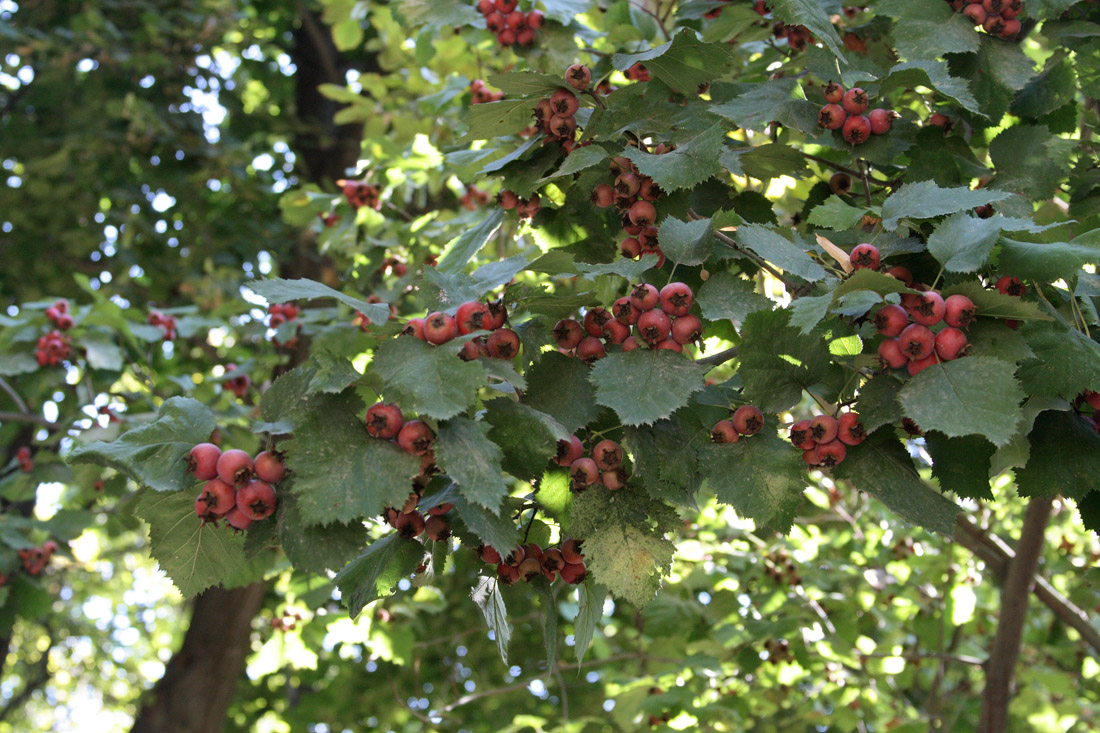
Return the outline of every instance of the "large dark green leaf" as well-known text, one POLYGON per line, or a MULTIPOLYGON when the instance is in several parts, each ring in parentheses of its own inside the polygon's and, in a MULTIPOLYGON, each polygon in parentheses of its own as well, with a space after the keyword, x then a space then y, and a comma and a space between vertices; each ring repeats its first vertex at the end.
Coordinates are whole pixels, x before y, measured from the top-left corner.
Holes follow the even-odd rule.
POLYGON ((440 420, 447 419, 464 411, 474 402, 478 389, 487 382, 487 375, 483 366, 477 361, 464 362, 457 355, 460 345, 450 342, 436 346, 412 337, 402 336, 385 340, 377 349, 372 367, 384 379, 387 399, 398 403, 405 413, 427 415, 440 420))
POLYGON ((396 533, 392 533, 373 543, 361 554, 336 574, 333 583, 340 589, 343 603, 348 609, 350 615, 354 620, 365 605, 392 593, 401 579, 410 576, 424 556, 424 547, 418 542, 404 538, 396 533))
POLYGON ((649 424, 666 417, 687 403, 691 394, 702 389, 707 366, 699 365, 679 354, 666 350, 637 349, 632 351, 613 353, 598 361, 592 369, 589 381, 596 387, 596 402, 615 410, 624 425, 649 424))
POLYGON ((732 505, 741 514, 754 520, 759 525, 785 533, 790 530, 806 484, 803 474, 805 467, 801 453, 788 442, 780 440, 773 430, 766 428, 759 434, 742 438, 735 443, 725 444, 704 444, 699 447, 700 467, 709 487, 714 491, 718 501, 732 505))

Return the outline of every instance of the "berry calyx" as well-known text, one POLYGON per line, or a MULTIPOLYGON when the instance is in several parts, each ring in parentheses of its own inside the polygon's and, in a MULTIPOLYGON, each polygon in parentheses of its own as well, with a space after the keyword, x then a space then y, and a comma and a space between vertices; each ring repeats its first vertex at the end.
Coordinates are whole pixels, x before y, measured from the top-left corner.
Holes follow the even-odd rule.
POLYGON ((236 507, 246 517, 254 521, 261 520, 274 513, 277 503, 276 491, 264 481, 254 480, 248 483, 236 493, 236 507))
POLYGON ((659 305, 660 297, 658 289, 654 286, 647 283, 640 283, 634 287, 629 297, 632 304, 641 311, 648 311, 654 309, 659 305))
POLYGON ((216 516, 225 516, 236 504, 236 491, 233 486, 215 477, 205 483, 196 503, 196 514, 201 517, 207 518, 211 515, 216 516), (204 508, 203 512, 199 511, 200 503, 204 508))
POLYGON ((724 419, 716 422, 711 431, 711 441, 717 444, 721 444, 737 442, 740 436, 737 430, 734 426, 731 420, 724 419))
POLYGON ((454 317, 458 329, 458 333, 463 335, 479 330, 485 329, 483 322, 488 315, 488 306, 478 301, 468 301, 459 306, 454 317))
POLYGON ((917 323, 913 323, 906 327, 899 336, 899 345, 901 351, 910 362, 925 359, 934 352, 934 336, 927 326, 917 323))
POLYGON ((424 328, 424 337, 430 343, 438 345, 449 341, 458 335, 458 327, 453 317, 441 312, 433 312, 426 317, 424 328))
POLYGON ((836 418, 829 415, 819 415, 810 420, 810 436, 816 443, 821 444, 833 441, 836 437, 839 430, 839 424, 836 418))
POLYGON ((573 319, 561 319, 555 326, 553 330, 556 342, 559 348, 569 350, 577 347, 585 335, 585 331, 579 322, 573 319))
POLYGON ((582 91, 587 89, 591 82, 591 73, 587 66, 580 64, 573 64, 566 69, 565 78, 568 84, 575 89, 582 91))
POLYGON ((431 450, 435 437, 429 426, 417 418, 404 423, 396 437, 398 445, 407 453, 415 455, 425 455, 431 450))
POLYGON ((851 412, 840 414, 838 421, 838 439, 846 445, 852 446, 860 444, 866 439, 867 435, 857 413, 851 412))
POLYGON ((644 312, 640 317, 637 324, 638 332, 638 337, 653 347, 668 337, 671 331, 672 323, 669 317, 663 310, 655 309, 644 312))
POLYGON ((856 87, 849 90, 842 97, 841 105, 845 112, 851 115, 862 115, 868 106, 869 100, 866 91, 861 88, 856 87))
POLYGON ((897 337, 908 324, 908 314, 905 309, 897 305, 891 304, 887 304, 878 310, 875 315, 874 320, 876 330, 881 334, 890 338, 897 337))
POLYGON ((852 115, 847 118, 842 126, 842 135, 844 140, 853 145, 861 144, 867 140, 871 132, 871 127, 870 122, 866 116, 860 115, 852 115))
POLYGON ((623 460, 623 449, 618 443, 612 440, 606 439, 596 444, 592 451, 592 457, 599 468, 603 471, 611 471, 621 467, 623 460))
POLYGON ((1018 278, 1010 276, 1003 276, 995 282, 995 287, 999 293, 1019 297, 1026 293, 1026 287, 1018 278))
POLYGON ((944 321, 948 326, 965 329, 973 322, 976 307, 972 300, 965 295, 955 294, 945 299, 944 321))
POLYGON ((843 100, 845 94, 845 90, 842 85, 836 82, 829 81, 823 89, 823 94, 827 103, 838 104, 843 100))
POLYGON ((662 310, 670 316, 678 317, 687 315, 694 301, 693 293, 689 286, 681 282, 673 282, 664 286, 659 292, 659 302, 662 310))
POLYGON ((819 112, 818 117, 818 124, 822 127, 829 130, 837 130, 843 127, 847 119, 847 114, 841 106, 835 103, 831 103, 823 106, 819 112))
POLYGON ((559 440, 557 443, 557 453, 554 460, 559 466, 568 467, 576 460, 582 457, 584 452, 583 445, 579 438, 574 435, 568 440, 559 440))
POLYGON ((585 490, 589 486, 596 482, 599 475, 599 469, 594 459, 583 457, 574 461, 569 468, 569 472, 572 490, 578 493, 585 490))
POLYGON ((595 307, 587 310, 583 320, 584 329, 589 336, 597 337, 602 336, 604 327, 608 321, 613 320, 613 315, 607 309, 600 307, 595 307))
POLYGON ((878 270, 880 263, 880 253, 877 247, 868 243, 862 243, 853 248, 850 254, 850 261, 854 269, 865 269, 878 270))
POLYGON ((514 358, 518 354, 520 343, 518 335, 510 329, 498 329, 488 336, 487 343, 489 354, 492 358, 509 360, 514 358))
POLYGON ((941 295, 935 291, 925 291, 909 311, 910 316, 916 323, 926 326, 934 326, 942 321, 946 310, 945 303, 941 295))
POLYGON ((756 434, 763 428, 764 422, 764 417, 761 411, 756 407, 752 405, 742 405, 736 409, 731 419, 734 428, 741 434, 747 436, 756 434))
POLYGON ((811 432, 811 420, 801 420, 791 425, 789 433, 789 439, 794 446, 804 451, 810 450, 816 446, 816 442, 813 440, 811 432))

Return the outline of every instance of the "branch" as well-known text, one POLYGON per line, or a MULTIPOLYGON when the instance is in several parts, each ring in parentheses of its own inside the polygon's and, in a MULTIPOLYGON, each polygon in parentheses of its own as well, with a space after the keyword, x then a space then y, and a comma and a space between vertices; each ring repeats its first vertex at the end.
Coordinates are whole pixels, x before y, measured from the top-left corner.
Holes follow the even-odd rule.
POLYGON ((28 407, 21 397, 7 381, 0 377, 0 386, 11 398, 20 412, 26 414, 31 413, 28 407))
POLYGON ((1049 521, 1053 505, 1053 498, 1033 498, 1027 507, 1015 557, 1009 561, 1002 593, 1001 611, 996 634, 986 668, 986 685, 983 694, 979 730, 989 733, 1003 733, 1007 728, 1009 703, 1012 695, 1015 668, 1019 658, 1028 603, 1044 542, 1044 532, 1049 521))
MULTIPOLYGON (((797 291, 798 286, 787 278, 759 255, 744 248, 732 238, 725 234, 719 231, 715 231, 714 235, 718 240, 740 252, 785 285, 788 291, 793 294, 797 291)), ((698 215, 693 209, 689 209, 688 214, 690 220, 700 220, 705 218, 698 215)))
POLYGON ((739 347, 733 347, 707 357, 697 359, 695 363, 710 366, 716 366, 737 357, 739 351, 739 347))
POLYGON ((59 423, 52 422, 41 416, 30 413, 18 412, 0 412, 0 422, 17 422, 37 424, 52 429, 59 427, 59 423))

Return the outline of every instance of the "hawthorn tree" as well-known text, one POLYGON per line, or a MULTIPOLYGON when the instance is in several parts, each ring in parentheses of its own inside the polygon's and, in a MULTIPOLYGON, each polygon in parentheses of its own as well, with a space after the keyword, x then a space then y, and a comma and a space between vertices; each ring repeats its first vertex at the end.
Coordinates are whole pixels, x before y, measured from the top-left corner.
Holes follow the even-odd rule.
POLYGON ((723 729, 1089 729, 1098 715, 1097 536, 1100 523, 1100 348, 1095 341, 1100 187, 1091 133, 1097 121, 1098 10, 1090 2, 762 2, 404 1, 388 5, 334 2, 288 9, 256 3, 139 20, 131 34, 94 10, 73 18, 5 8, 3 22, 25 45, 5 59, 3 128, 26 140, 46 109, 78 111, 47 116, 67 145, 60 159, 47 143, 5 151, 4 232, 13 244, 0 349, 6 470, 0 484, 4 625, 17 660, 3 718, 57 722, 42 695, 73 701, 85 654, 62 664, 52 652, 97 634, 53 599, 123 596, 118 583, 88 573, 99 542, 140 572, 144 550, 184 598, 197 597, 190 625, 156 686, 123 635, 111 656, 132 687, 98 702, 147 731, 260 726, 406 728, 617 726, 723 729), (55 240, 78 262, 65 280, 41 250, 55 240), (93 187, 57 182, 79 164, 93 187), (37 210, 43 189, 72 194, 37 210), (111 38, 147 39, 112 55, 111 38), (169 55, 157 50, 162 33, 181 39, 169 55), (60 81, 76 79, 77 95, 58 95, 60 81), (78 53, 56 57, 75 32, 78 53))

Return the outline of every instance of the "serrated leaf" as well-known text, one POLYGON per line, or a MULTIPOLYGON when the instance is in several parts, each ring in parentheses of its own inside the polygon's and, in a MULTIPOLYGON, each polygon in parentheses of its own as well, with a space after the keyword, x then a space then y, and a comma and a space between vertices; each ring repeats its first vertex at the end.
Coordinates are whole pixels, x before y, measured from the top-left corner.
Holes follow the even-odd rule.
POLYGON ((603 614, 603 608, 607 593, 606 588, 591 580, 588 580, 577 587, 578 600, 578 613, 574 621, 574 649, 579 665, 583 660, 584 655, 592 640, 603 614))
POLYGON ((1011 195, 1006 192, 985 189, 971 190, 965 187, 942 188, 930 181, 905 184, 886 199, 882 207, 883 227, 892 231, 897 228, 898 221, 902 218, 925 219, 972 209, 985 204, 1006 199, 1011 195))
POLYGON ((730 53, 724 45, 704 43, 690 29, 683 29, 670 41, 649 51, 633 54, 616 53, 612 58, 612 65, 622 72, 636 63, 643 63, 653 75, 674 90, 687 94, 695 94, 699 86, 720 77, 730 69, 732 59, 730 53))
POLYGON ((1057 188, 1061 180, 1069 173, 1074 142, 1053 134, 1045 125, 1016 125, 1000 132, 989 144, 989 155, 996 171, 991 187, 1033 198, 1050 197, 1057 188))
POLYGON ((598 164, 605 160, 608 155, 607 151, 599 145, 593 145, 575 148, 563 161, 561 167, 545 178, 547 180, 573 174, 598 164))
POLYGON ((323 350, 314 350, 310 356, 310 363, 313 368, 312 378, 309 385, 309 390, 330 393, 338 393, 359 381, 361 375, 354 368, 348 358, 323 350))
POLYGON ((521 98, 472 105, 463 119, 469 130, 459 139, 458 143, 467 143, 473 140, 484 139, 492 140, 517 133, 527 126, 534 104, 529 100, 521 98))
POLYGON ((454 513, 466 525, 467 529, 474 534, 486 545, 496 549, 505 555, 518 544, 519 536, 515 525, 509 516, 500 516, 468 500, 457 492, 450 500, 454 505, 454 513))
POLYGON ((875 432, 859 445, 848 449, 845 459, 832 470, 834 476, 851 482, 856 489, 869 493, 906 520, 934 532, 950 537, 954 534, 955 518, 961 509, 921 480, 906 449, 888 427, 875 432))
POLYGON ((774 413, 790 408, 800 401, 802 391, 828 377, 832 360, 827 344, 817 336, 803 334, 788 323, 788 311, 768 311, 759 311, 748 315, 741 330, 740 365, 739 371, 744 383, 743 397, 766 413, 774 413))
POLYGON ((714 491, 718 501, 732 505, 740 514, 754 520, 757 525, 785 533, 790 530, 806 484, 803 474, 805 467, 801 453, 789 443, 779 439, 773 429, 766 429, 755 436, 743 437, 734 444, 704 444, 699 447, 700 467, 709 487, 714 491))
POLYGON ((456 417, 440 424, 434 445, 437 463, 456 484, 460 493, 468 499, 495 513, 499 512, 500 502, 507 493, 507 488, 501 473, 502 453, 500 447, 486 437, 491 427, 487 423, 456 417))
POLYGON ((794 148, 780 143, 769 143, 752 149, 743 153, 739 158, 740 165, 746 175, 762 180, 766 180, 783 176, 800 177, 808 171, 805 159, 802 153, 794 148))
POLYGON ((898 293, 915 292, 905 286, 900 280, 884 273, 863 268, 855 271, 845 279, 846 280, 835 288, 834 295, 839 298, 850 293, 863 290, 872 291, 882 296, 892 293, 898 293))
POLYGON ((946 53, 971 53, 977 51, 979 46, 979 36, 974 32, 973 25, 959 13, 955 13, 948 4, 916 2, 909 0, 882 0, 875 6, 876 12, 895 19, 892 36, 897 50, 903 58, 916 59, 936 58, 946 53))
POLYGON ((113 442, 95 442, 75 447, 66 460, 71 464, 89 463, 114 468, 124 473, 140 484, 158 491, 176 491, 196 484, 194 477, 186 475, 185 457, 196 444, 207 441, 216 426, 214 416, 204 404, 189 398, 171 397, 162 404, 155 419, 148 424, 129 430, 113 442))
POLYGON ((898 395, 898 400, 907 415, 924 430, 937 430, 950 437, 969 435, 983 435, 995 445, 1002 446, 1009 441, 1022 417, 1019 405, 1025 395, 1014 377, 1015 365, 992 357, 973 356, 936 364, 925 369, 910 380, 898 395))
POLYGON ((477 253, 497 230, 504 218, 504 210, 498 207, 493 207, 485 218, 475 226, 471 227, 450 242, 444 250, 436 269, 440 272, 447 274, 462 272, 466 265, 477 253))
POLYGON ((1043 71, 1031 79, 1027 85, 1017 94, 1011 106, 1013 114, 1023 117, 1038 118, 1073 102, 1076 94, 1077 78, 1068 55, 1058 54, 1046 61, 1046 66, 1043 71))
POLYGON ((1029 435, 1030 455, 1025 466, 1016 470, 1016 481, 1020 495, 1032 497, 1042 496, 1053 497, 1060 493, 1068 497, 1078 499, 1085 497, 1088 492, 1100 489, 1100 438, 1093 426, 1073 412, 1049 410, 1039 414, 1029 435))
POLYGON ((289 492, 282 492, 279 496, 279 502, 276 520, 278 542, 294 566, 299 569, 322 574, 329 570, 337 570, 345 566, 367 544, 368 536, 364 524, 357 522, 322 525, 310 523, 302 516, 297 497, 289 492))
POLYGON ((375 325, 385 324, 390 316, 389 307, 384 304, 370 303, 355 297, 347 295, 320 283, 306 279, 289 280, 278 278, 248 281, 245 286, 271 303, 281 303, 298 300, 310 300, 320 298, 332 298, 362 313, 375 325))
POLYGON ((681 188, 691 188, 720 172, 721 168, 718 161, 726 130, 724 124, 715 124, 670 152, 662 154, 650 154, 633 147, 627 148, 623 155, 635 164, 641 174, 650 177, 665 191, 671 192, 681 188))
POLYGON ((954 294, 966 295, 976 305, 975 314, 982 317, 1021 320, 1030 320, 1049 321, 1053 318, 1043 311, 1036 303, 986 288, 979 281, 967 281, 942 289, 944 299, 954 294))
POLYGON ((774 17, 788 25, 802 25, 808 28, 816 38, 820 39, 843 66, 847 64, 843 44, 827 13, 818 0, 769 0, 768 6, 772 11, 774 17))
POLYGON ((929 431, 924 434, 926 447, 933 461, 932 474, 939 482, 942 490, 951 491, 960 497, 981 500, 994 500, 989 480, 990 460, 996 448, 981 436, 967 436, 950 438, 937 431, 929 431))
POLYGON ((308 398, 300 411, 293 440, 282 445, 288 455, 287 462, 296 477, 290 489, 298 496, 298 507, 305 521, 312 524, 343 522, 379 515, 386 506, 401 506, 410 491, 412 478, 420 472, 420 458, 407 454, 391 442, 370 437, 360 414, 362 403, 354 394, 345 393, 340 395, 317 394, 308 398))
POLYGON ((812 259, 803 248, 772 228, 756 224, 746 224, 737 229, 736 238, 741 244, 778 268, 812 282, 823 278, 827 275, 825 269, 812 259))
POLYGON ((982 219, 971 215, 967 212, 959 212, 940 222, 928 239, 928 251, 950 272, 972 272, 985 265, 994 246, 1000 237, 1001 227, 996 218, 982 219))
POLYGON ((544 577, 536 577, 531 583, 542 600, 540 604, 540 613, 543 619, 543 633, 547 665, 553 667, 558 665, 558 611, 554 596, 551 590, 550 582, 544 577))
POLYGON ((818 296, 803 296, 792 302, 789 310, 790 314, 789 324, 793 327, 798 328, 801 333, 808 334, 824 319, 834 298, 832 292, 818 296))
POLYGON ((549 97, 555 90, 567 86, 563 78, 531 71, 522 71, 508 73, 490 74, 486 79, 488 83, 509 95, 517 96, 536 95, 549 97))
POLYGON ((900 382, 889 374, 880 374, 871 379, 860 388, 859 395, 858 412, 865 431, 869 433, 873 432, 883 425, 895 423, 903 417, 902 409, 896 398, 902 386, 900 382))
POLYGON ((86 361, 91 369, 99 369, 111 371, 121 371, 124 362, 121 348, 108 335, 94 332, 86 335, 77 341, 77 346, 83 348, 86 361))
POLYGON ((708 367, 697 364, 681 355, 665 350, 638 349, 628 352, 612 353, 595 363, 588 380, 596 387, 595 399, 597 403, 614 409, 624 425, 649 424, 666 417, 687 403, 691 394, 702 389, 708 367))
POLYGON ((1059 396, 1071 401, 1085 390, 1100 391, 1100 345, 1080 332, 1072 330, 1045 331, 1031 330, 1024 335, 1035 357, 1024 362, 1017 373, 1026 393, 1041 397, 1059 396))
POLYGON ((824 227, 839 231, 846 231, 855 227, 862 219, 867 210, 861 207, 855 207, 845 202, 838 196, 832 195, 823 203, 813 208, 808 218, 808 222, 813 225, 824 227))
POLYGON ((426 26, 430 28, 457 28, 462 26, 475 24, 482 20, 481 14, 477 12, 476 8, 460 0, 400 0, 395 9, 395 13, 403 18, 408 27, 426 26))
POLYGON ((481 611, 488 627, 493 632, 502 661, 507 665, 507 648, 511 633, 511 628, 507 621, 507 612, 497 579, 488 577, 480 577, 471 592, 472 599, 481 611))
POLYGON ((547 463, 555 454, 558 440, 568 440, 571 434, 553 417, 507 397, 501 397, 485 404, 485 420, 493 427, 487 436, 503 450, 502 466, 507 472, 520 479, 531 480, 541 476, 547 463))
POLYGON ((373 543, 361 554, 336 574, 332 581, 340 590, 343 604, 347 607, 352 619, 356 618, 364 606, 378 599, 393 593, 399 581, 409 576, 424 557, 424 548, 418 541, 406 539, 395 532, 373 543))
POLYGON ((1023 279, 1035 279, 1048 282, 1061 278, 1067 278, 1081 269, 1084 264, 1100 262, 1100 241, 1084 236, 1069 242, 1057 242, 1039 243, 1023 242, 1005 238, 1002 242, 1000 264, 1001 269, 1023 279))
POLYGON ((475 401, 478 389, 487 383, 486 369, 477 361, 464 362, 456 356, 460 346, 450 342, 436 346, 412 337, 398 337, 384 341, 377 349, 371 366, 384 379, 387 398, 397 402, 404 412, 424 414, 441 421, 463 412, 475 401))
POLYGON ((662 251, 672 262, 688 265, 700 265, 708 258, 713 250, 714 239, 711 219, 702 219, 684 222, 670 216, 664 219, 659 226, 658 237, 662 251))
POLYGON ((796 79, 784 78, 749 85, 730 101, 709 107, 709 111, 734 121, 740 128, 764 131, 772 121, 777 121, 784 125, 808 134, 817 134, 817 113, 820 108, 805 99, 796 79))
POLYGON ((28 353, 8 353, 6 354, 0 354, 0 376, 16 376, 29 373, 36 371, 40 368, 35 357, 28 353))
POLYGON ((894 66, 887 75, 880 80, 880 94, 884 95, 896 88, 909 88, 917 86, 925 86, 933 88, 941 94, 953 100, 966 110, 978 116, 987 117, 987 112, 973 96, 970 85, 966 79, 950 75, 948 64, 938 61, 909 61, 894 66))
POLYGON ((534 409, 551 416, 571 433, 594 420, 598 414, 594 387, 588 380, 592 369, 582 361, 554 352, 547 352, 526 372, 530 387, 524 397, 524 403, 534 409))
POLYGON ((631 281, 637 280, 639 276, 656 265, 658 258, 656 254, 645 254, 638 260, 633 260, 620 257, 608 263, 592 264, 581 262, 574 263, 577 273, 591 279, 604 275, 613 274, 631 281))
POLYGON ((773 304, 769 299, 755 291, 756 286, 753 281, 735 275, 726 269, 715 273, 700 287, 696 295, 696 301, 700 306, 704 318, 711 321, 726 319, 741 322, 752 312, 764 309, 770 310, 773 304))
POLYGON ((184 596, 190 597, 209 587, 219 584, 228 576, 245 573, 247 566, 243 550, 244 536, 226 527, 204 522, 195 514, 194 508, 197 492, 184 491, 171 493, 142 491, 133 507, 134 514, 149 524, 150 553, 184 596))
POLYGON ((700 435, 703 431, 701 426, 692 423, 687 410, 680 410, 669 419, 658 421, 651 426, 628 427, 623 430, 623 445, 633 459, 633 479, 639 480, 652 498, 669 502, 675 505, 696 508, 694 497, 703 480, 697 465, 700 435))
POLYGON ((286 422, 292 424, 294 418, 310 391, 313 369, 305 365, 300 365, 276 378, 270 387, 261 395, 260 408, 260 415, 263 420, 271 423, 286 422))

